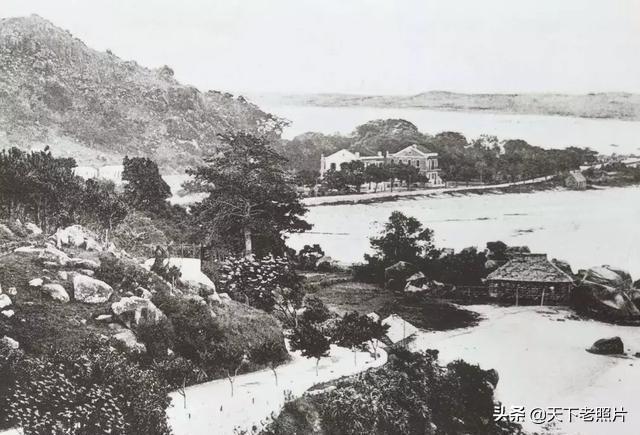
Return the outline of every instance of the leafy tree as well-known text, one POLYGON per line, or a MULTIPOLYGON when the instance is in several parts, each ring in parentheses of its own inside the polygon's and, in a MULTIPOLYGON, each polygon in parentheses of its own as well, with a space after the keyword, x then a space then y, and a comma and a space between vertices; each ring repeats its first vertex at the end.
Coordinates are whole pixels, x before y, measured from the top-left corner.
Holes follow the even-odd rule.
POLYGON ((295 177, 295 181, 298 186, 312 187, 316 185, 320 176, 319 170, 303 169, 296 172, 295 177))
POLYGON ((298 266, 303 270, 315 270, 317 260, 325 256, 325 253, 322 249, 318 243, 313 245, 306 245, 301 249, 297 255, 298 262, 298 266))
POLYGON ((481 285, 483 279, 488 275, 488 271, 485 266, 487 258, 483 252, 478 252, 475 247, 468 247, 456 253, 432 259, 426 263, 427 275, 434 279, 445 283, 457 285, 481 285))
MULTIPOLYGON (((399 261, 416 262, 427 257, 438 254, 433 244, 433 231, 429 229, 425 229, 417 219, 409 217, 398 211, 393 211, 382 232, 379 237, 373 237, 369 239, 372 247, 376 252, 375 256, 385 264, 389 265, 399 261)), ((370 257, 366 254, 365 258, 370 257)))
POLYGON ((365 170, 363 162, 358 160, 355 160, 341 164, 341 169, 345 182, 348 186, 352 186, 357 192, 360 192, 362 184, 364 184, 366 180, 365 174, 365 170))
POLYGON ((303 321, 317 324, 322 323, 331 318, 331 313, 330 311, 319 297, 312 295, 306 297, 304 301, 304 311, 301 317, 303 321))
POLYGON ((377 192, 378 184, 388 180, 392 177, 392 173, 387 165, 377 166, 379 165, 368 165, 365 170, 365 180, 370 183, 375 183, 375 190, 377 192))
POLYGON ((91 211, 94 216, 103 227, 111 230, 122 222, 127 217, 128 211, 126 204, 123 199, 115 190, 115 184, 111 181, 92 179, 86 181, 83 199, 83 205, 87 211, 91 211))
POLYGON ((244 245, 244 252, 247 257, 254 252, 254 239, 258 238, 265 253, 284 249, 282 238, 284 233, 304 231, 312 227, 301 218, 307 211, 300 201, 291 179, 285 168, 286 159, 275 152, 269 145, 266 139, 241 133, 233 136, 223 138, 227 146, 218 154, 208 159, 206 165, 187 171, 194 177, 194 181, 186 185, 188 190, 208 192, 208 197, 191 209, 196 224, 201 228, 201 236, 208 241, 223 240, 235 251, 241 251, 240 246, 244 245))
POLYGON ((384 325, 379 321, 375 321, 366 315, 361 315, 354 311, 350 313, 345 314, 335 327, 332 333, 332 340, 340 346, 350 348, 354 353, 354 364, 356 364, 356 356, 358 350, 365 350, 367 341, 371 344, 376 359, 377 357, 377 341, 382 339, 389 328, 389 325, 384 325))
POLYGON ((346 177, 345 172, 331 169, 326 171, 322 179, 322 183, 325 188, 331 190, 335 190, 342 191, 348 189, 348 181, 346 177))
POLYGON ((316 375, 318 375, 318 365, 321 358, 329 355, 330 345, 330 341, 319 327, 310 322, 299 322, 293 331, 290 337, 290 342, 291 350, 296 351, 300 351, 303 356, 316 359, 316 375))
POLYGON ((171 191, 169 186, 161 177, 157 164, 148 158, 140 157, 128 158, 126 155, 123 161, 123 169, 122 178, 125 182, 124 187, 124 193, 126 201, 133 207, 139 210, 157 212, 167 208, 166 200, 171 196, 171 191))

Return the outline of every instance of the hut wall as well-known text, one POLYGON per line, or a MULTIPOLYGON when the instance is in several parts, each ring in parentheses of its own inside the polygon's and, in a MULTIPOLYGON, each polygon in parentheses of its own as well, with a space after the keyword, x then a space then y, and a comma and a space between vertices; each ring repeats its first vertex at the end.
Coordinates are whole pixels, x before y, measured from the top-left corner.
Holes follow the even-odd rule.
POLYGON ((524 282, 496 281, 490 283, 490 295, 501 301, 515 304, 517 293, 518 304, 541 304, 543 292, 544 294, 544 305, 564 305, 568 302, 572 286, 572 283, 546 283, 524 282))

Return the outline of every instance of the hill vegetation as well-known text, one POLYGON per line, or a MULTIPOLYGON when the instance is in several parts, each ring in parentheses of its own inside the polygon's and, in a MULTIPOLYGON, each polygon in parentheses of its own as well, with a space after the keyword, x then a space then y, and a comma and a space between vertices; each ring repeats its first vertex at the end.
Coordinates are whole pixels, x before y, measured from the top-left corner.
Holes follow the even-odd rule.
POLYGON ((162 167, 181 168, 201 162, 202 157, 212 152, 220 142, 218 135, 239 131, 272 137, 279 136, 282 125, 280 120, 262 111, 242 97, 216 91, 202 92, 194 87, 180 84, 173 76, 173 71, 167 65, 157 69, 144 68, 133 61, 122 60, 108 50, 104 53, 89 48, 83 42, 39 16, 33 15, 28 17, 0 19, 0 147, 18 146, 23 148, 51 146, 59 157, 75 157, 80 165, 119 164, 124 155, 150 157, 162 167))

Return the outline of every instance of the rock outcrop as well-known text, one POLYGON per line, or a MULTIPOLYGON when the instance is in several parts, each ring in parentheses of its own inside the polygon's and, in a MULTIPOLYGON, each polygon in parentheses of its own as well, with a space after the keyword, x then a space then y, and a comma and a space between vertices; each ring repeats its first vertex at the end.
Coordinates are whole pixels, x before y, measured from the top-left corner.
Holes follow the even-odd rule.
POLYGON ((41 286, 41 291, 52 299, 59 302, 66 303, 70 301, 70 297, 65 289, 62 285, 54 283, 48 283, 50 284, 45 284, 41 286))
POLYGON ((603 355, 617 355, 624 354, 624 346, 622 341, 620 337, 614 337, 612 338, 605 338, 597 340, 591 347, 592 348, 586 349, 591 353, 603 355))
POLYGON ((111 305, 111 309, 114 315, 124 324, 128 327, 135 330, 139 325, 156 325, 166 317, 150 300, 135 296, 125 297, 116 302, 111 305))
POLYGON ((136 353, 142 353, 146 352, 146 346, 138 341, 136 335, 130 330, 126 329, 113 335, 113 338, 121 343, 130 351, 136 353))
POLYGON ((599 266, 582 272, 579 284, 572 292, 571 301, 572 306, 579 312, 605 320, 616 321, 640 320, 640 311, 631 296, 637 296, 632 287, 632 281, 630 276, 627 272, 607 266, 599 266))
POLYGON ((113 293, 113 288, 104 282, 78 273, 73 274, 72 280, 74 292, 74 299, 77 301, 91 304, 95 304, 107 302, 113 293))

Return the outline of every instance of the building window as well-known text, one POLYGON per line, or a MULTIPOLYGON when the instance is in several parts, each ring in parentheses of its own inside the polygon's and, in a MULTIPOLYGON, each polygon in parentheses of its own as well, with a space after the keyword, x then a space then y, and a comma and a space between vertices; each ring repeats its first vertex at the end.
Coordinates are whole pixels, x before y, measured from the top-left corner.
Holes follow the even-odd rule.
POLYGON ((415 166, 418 167, 420 166, 420 161, 418 160, 415 161, 415 166))
POLYGON ((330 169, 332 170, 336 170, 336 163, 330 163, 330 169))

